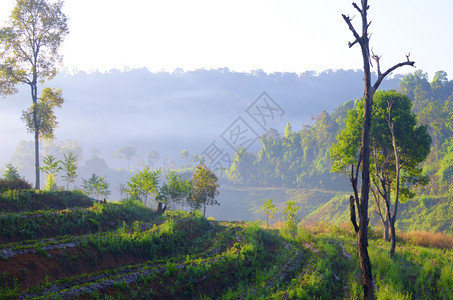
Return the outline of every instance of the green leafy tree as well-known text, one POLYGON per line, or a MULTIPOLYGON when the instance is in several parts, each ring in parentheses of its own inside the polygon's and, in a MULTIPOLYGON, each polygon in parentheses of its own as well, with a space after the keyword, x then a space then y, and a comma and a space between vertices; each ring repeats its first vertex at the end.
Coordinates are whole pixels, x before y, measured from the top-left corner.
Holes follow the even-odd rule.
POLYGON ((56 157, 52 155, 48 155, 43 158, 44 166, 40 167, 40 170, 45 172, 47 176, 46 175, 46 179, 45 190, 49 191, 54 190, 58 187, 56 187, 56 182, 55 175, 62 169, 60 165, 61 161, 56 159, 56 157))
POLYGON ((287 122, 285 129, 284 136, 286 138, 288 138, 292 135, 293 131, 292 133, 292 128, 289 122, 287 122))
POLYGON ((121 156, 125 158, 127 162, 127 167, 129 171, 130 168, 130 159, 134 156, 136 155, 136 148, 131 146, 126 146, 119 149, 118 152, 121 156))
POLYGON ((106 197, 110 195, 109 185, 105 178, 97 175, 94 172, 91 177, 88 180, 82 179, 83 183, 82 187, 85 192, 89 195, 96 199, 100 199, 101 196, 106 197))
POLYGON ((301 207, 296 205, 295 201, 290 200, 286 202, 286 206, 283 210, 283 218, 285 222, 286 228, 292 231, 294 231, 297 229, 297 225, 299 221, 297 217, 297 214, 301 207))
POLYGON ((277 210, 277 208, 273 202, 273 199, 265 199, 262 207, 262 211, 265 213, 266 217, 266 227, 270 226, 269 225, 269 219, 271 219, 273 218, 275 213, 277 210))
POLYGON ((206 207, 208 205, 220 205, 215 198, 219 195, 219 188, 218 179, 214 172, 206 167, 205 165, 198 165, 193 175, 191 180, 193 191, 192 190, 191 205, 192 207, 198 209, 203 207, 203 214, 205 217, 206 207))
POLYGON ((46 191, 53 191, 57 190, 55 175, 51 173, 46 175, 46 181, 43 190, 46 191))
MULTIPOLYGON (((417 120, 415 115, 411 111, 411 100, 406 96, 393 91, 384 92, 378 91, 375 96, 375 103, 374 114, 372 124, 372 149, 375 166, 375 185, 383 199, 386 209, 386 220, 390 226, 391 236, 391 248, 390 253, 392 257, 395 251, 396 237, 395 225, 398 205, 400 200, 401 180, 404 170, 406 177, 404 181, 421 182, 425 179, 419 179, 421 172, 419 164, 425 160, 429 153, 432 141, 426 126, 417 126, 417 120), (394 196, 393 209, 390 196, 391 194, 392 184, 394 184, 393 191, 394 196)), ((405 195, 410 195, 408 186, 404 190, 405 195)))
POLYGON ((56 159, 56 157, 52 155, 48 155, 43 158, 43 160, 44 166, 40 167, 40 170, 45 172, 47 174, 56 174, 62 169, 60 165, 61 161, 56 159))
POLYGON ((59 48, 64 38, 68 34, 67 19, 61 9, 64 2, 60 1, 52 3, 46 0, 18 0, 10 16, 8 26, 0 29, 0 94, 4 96, 17 93, 16 85, 20 83, 29 85, 31 89, 32 107, 26 112, 31 114, 30 119, 34 134, 35 146, 35 188, 40 189, 39 148, 39 138, 43 129, 39 126, 44 125, 43 137, 50 132, 45 126, 55 124, 55 120, 48 122, 43 122, 44 115, 52 115, 49 110, 44 108, 51 103, 56 103, 55 99, 49 101, 50 94, 57 95, 59 91, 48 90, 43 94, 44 104, 40 105, 41 101, 38 97, 38 85, 53 78, 57 72, 56 65, 62 60, 58 53, 59 48))
MULTIPOLYGON (((379 91, 375 93, 371 125, 371 140, 370 147, 372 155, 371 176, 374 187, 373 191, 378 209, 377 213, 380 217, 384 227, 384 239, 389 239, 388 232, 392 232, 390 238, 392 243, 391 254, 393 254, 396 240, 395 225, 400 194, 403 193, 406 200, 410 192, 411 185, 425 182, 425 178, 421 174, 419 164, 425 160, 430 151, 431 139, 425 126, 417 126, 417 118, 411 111, 411 100, 406 96, 392 90, 387 92, 379 91), (391 194, 394 199, 392 205, 391 194)), ((361 126, 359 116, 363 114, 364 102, 360 101, 357 106, 349 111, 346 118, 346 126, 337 137, 337 142, 331 148, 331 156, 334 160, 332 171, 338 172, 347 171, 350 166, 354 164, 360 153, 360 145, 359 134, 361 126)))
POLYGON ((155 197, 158 193, 159 178, 161 174, 161 170, 152 170, 147 166, 145 166, 144 169, 132 177, 131 177, 129 182, 126 183, 127 187, 124 192, 129 195, 133 199, 137 199, 143 201, 144 204, 148 204, 148 197, 154 195, 155 197))
POLYGON ((192 186, 190 180, 180 178, 182 176, 171 170, 166 176, 166 182, 160 187, 158 196, 157 197, 158 200, 167 205, 174 206, 185 206, 187 205, 192 193, 192 186))
POLYGON ((226 173, 230 181, 235 184, 245 186, 249 186, 255 183, 254 174, 255 176, 254 168, 255 170, 254 163, 257 157, 253 153, 249 152, 242 148, 240 148, 234 155, 233 162, 229 169, 226 170, 226 173))
POLYGON ((11 163, 7 163, 5 167, 6 167, 4 171, 4 176, 3 176, 5 180, 16 180, 20 179, 20 175, 16 167, 14 167, 11 163))
POLYGON ((69 190, 69 184, 74 182, 77 177, 77 161, 78 157, 71 152, 70 151, 68 155, 64 154, 64 159, 62 162, 62 166, 63 164, 62 171, 63 169, 64 173, 62 176, 63 179, 66 183, 66 190, 69 190))
POLYGON ((23 111, 22 118, 26 124, 27 129, 30 133, 34 133, 36 127, 39 128, 39 138, 41 139, 54 140, 54 129, 58 126, 58 122, 56 120, 56 116, 54 113, 54 108, 57 107, 61 108, 64 101, 62 94, 61 89, 57 89, 45 88, 42 92, 40 97, 37 103, 32 105, 29 109, 23 111))

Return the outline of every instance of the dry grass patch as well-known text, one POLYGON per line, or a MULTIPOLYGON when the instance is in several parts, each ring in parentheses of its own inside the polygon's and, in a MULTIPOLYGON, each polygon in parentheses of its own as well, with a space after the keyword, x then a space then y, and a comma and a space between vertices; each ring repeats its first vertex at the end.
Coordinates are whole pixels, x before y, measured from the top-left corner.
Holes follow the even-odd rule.
POLYGON ((453 249, 453 236, 444 233, 438 232, 434 233, 422 231, 411 231, 413 232, 401 233, 397 234, 404 242, 420 246, 427 247, 443 249, 453 249))

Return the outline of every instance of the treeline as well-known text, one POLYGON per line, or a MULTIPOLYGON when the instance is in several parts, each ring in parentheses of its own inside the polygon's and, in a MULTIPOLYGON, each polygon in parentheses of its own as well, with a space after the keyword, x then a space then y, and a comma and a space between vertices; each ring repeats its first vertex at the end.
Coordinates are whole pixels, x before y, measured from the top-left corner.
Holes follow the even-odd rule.
MULTIPOLYGON (((289 122, 282 137, 276 130, 270 129, 260 140, 262 148, 257 155, 242 149, 235 154, 233 164, 226 172, 228 178, 233 184, 245 186, 276 186, 318 188, 332 189, 336 190, 349 188, 346 176, 330 173, 332 164, 329 152, 332 144, 336 142, 336 137, 344 127, 347 111, 354 107, 357 102, 350 100, 334 109, 331 114, 325 111, 313 119, 314 124, 304 126, 300 131, 293 131, 289 122)), ((430 83, 427 74, 422 71, 417 71, 402 78, 398 91, 407 95, 412 101, 412 110, 416 115, 419 123, 426 125, 433 141, 431 152, 423 165, 424 174, 430 176, 430 183, 425 187, 428 193, 442 193, 453 189, 453 81, 448 80, 446 72, 438 71, 430 83)))
POLYGON ((400 91, 408 95, 413 104, 413 110, 416 114, 419 122, 427 126, 433 141, 431 152, 428 157, 423 166, 424 174, 430 176, 430 181, 426 187, 426 192, 432 194, 442 194, 448 192, 453 192, 453 80, 448 80, 446 71, 438 71, 430 83, 427 74, 422 71, 417 71, 404 77, 399 86, 400 91))
POLYGON ((325 110, 316 118, 314 125, 307 125, 299 131, 293 131, 291 126, 288 122, 283 137, 274 129, 270 130, 260 138, 262 147, 257 155, 242 149, 236 152, 232 165, 226 173, 231 182, 238 185, 251 186, 274 186, 297 187, 319 187, 329 189, 340 189, 343 181, 338 175, 329 174, 331 164, 329 154, 329 149, 342 125, 342 121, 348 108, 352 107, 353 102, 347 102, 330 115, 325 110))

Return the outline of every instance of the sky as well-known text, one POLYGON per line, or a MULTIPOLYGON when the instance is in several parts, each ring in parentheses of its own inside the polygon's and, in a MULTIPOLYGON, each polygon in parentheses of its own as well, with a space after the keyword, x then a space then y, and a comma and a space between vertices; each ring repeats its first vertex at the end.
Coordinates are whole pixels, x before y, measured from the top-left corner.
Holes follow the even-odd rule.
MULTIPOLYGON (((357 44, 350 50, 346 44, 354 39, 341 16, 342 12, 354 18, 353 22, 359 31, 360 16, 351 4, 353 0, 227 0, 161 0, 66 0, 63 9, 69 19, 69 33, 60 50, 64 57, 62 69, 73 71, 82 70, 86 72, 145 67, 154 72, 163 71, 173 72, 177 67, 186 70, 228 68, 234 71, 246 72, 261 69, 267 72, 290 72, 321 71, 329 69, 362 69, 360 49, 357 44)), ((408 52, 418 68, 428 73, 430 78, 440 69, 453 75, 453 38, 452 0, 371 0, 369 14, 371 38, 371 45, 375 53, 381 56, 381 70, 386 69, 397 63, 405 60, 408 52)), ((17 0, 0 0, 0 26, 4 26, 17 0)), ((403 74, 413 72, 412 68, 406 67, 398 71, 403 74)))

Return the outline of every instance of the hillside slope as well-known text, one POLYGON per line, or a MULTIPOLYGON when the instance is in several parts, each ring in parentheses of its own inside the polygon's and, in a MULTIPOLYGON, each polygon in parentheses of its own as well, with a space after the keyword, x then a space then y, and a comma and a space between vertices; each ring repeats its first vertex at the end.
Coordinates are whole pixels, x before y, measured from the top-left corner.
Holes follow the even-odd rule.
MULTIPOLYGON (((215 298, 220 299, 244 299, 259 298, 282 299, 320 298, 339 299, 360 297, 361 288, 357 281, 358 267, 352 233, 336 227, 317 229, 311 232, 301 227, 295 232, 260 228, 257 223, 223 222, 204 219, 200 213, 169 212, 159 215, 136 202, 95 204, 89 207, 72 202, 63 210, 28 210, 27 206, 18 204, 14 213, 2 212, 0 218, 0 267, 2 271, 0 285, 0 299, 30 298, 53 299, 131 299, 183 299, 215 298)), ((451 299, 453 288, 452 274, 453 268, 453 238, 449 237, 452 244, 443 250, 425 248, 409 244, 398 244, 397 260, 392 262, 387 255, 388 247, 379 240, 370 240, 370 246, 379 298, 437 298, 451 299)), ((46 193, 40 193, 41 204, 47 197, 46 193)), ((17 200, 22 198, 19 191, 17 200)))
MULTIPOLYGON (((398 216, 396 224, 396 229, 400 231, 418 231, 441 232, 453 234, 453 196, 425 196, 417 197, 405 203, 400 203, 398 207, 398 216)), ((344 194, 333 198, 329 201, 320 206, 302 220, 302 224, 308 224, 322 222, 339 225, 344 222, 349 222, 349 194, 344 194)), ((374 212, 378 209, 373 201, 370 204, 370 225, 376 227, 380 228, 381 224, 378 215, 374 212)))

